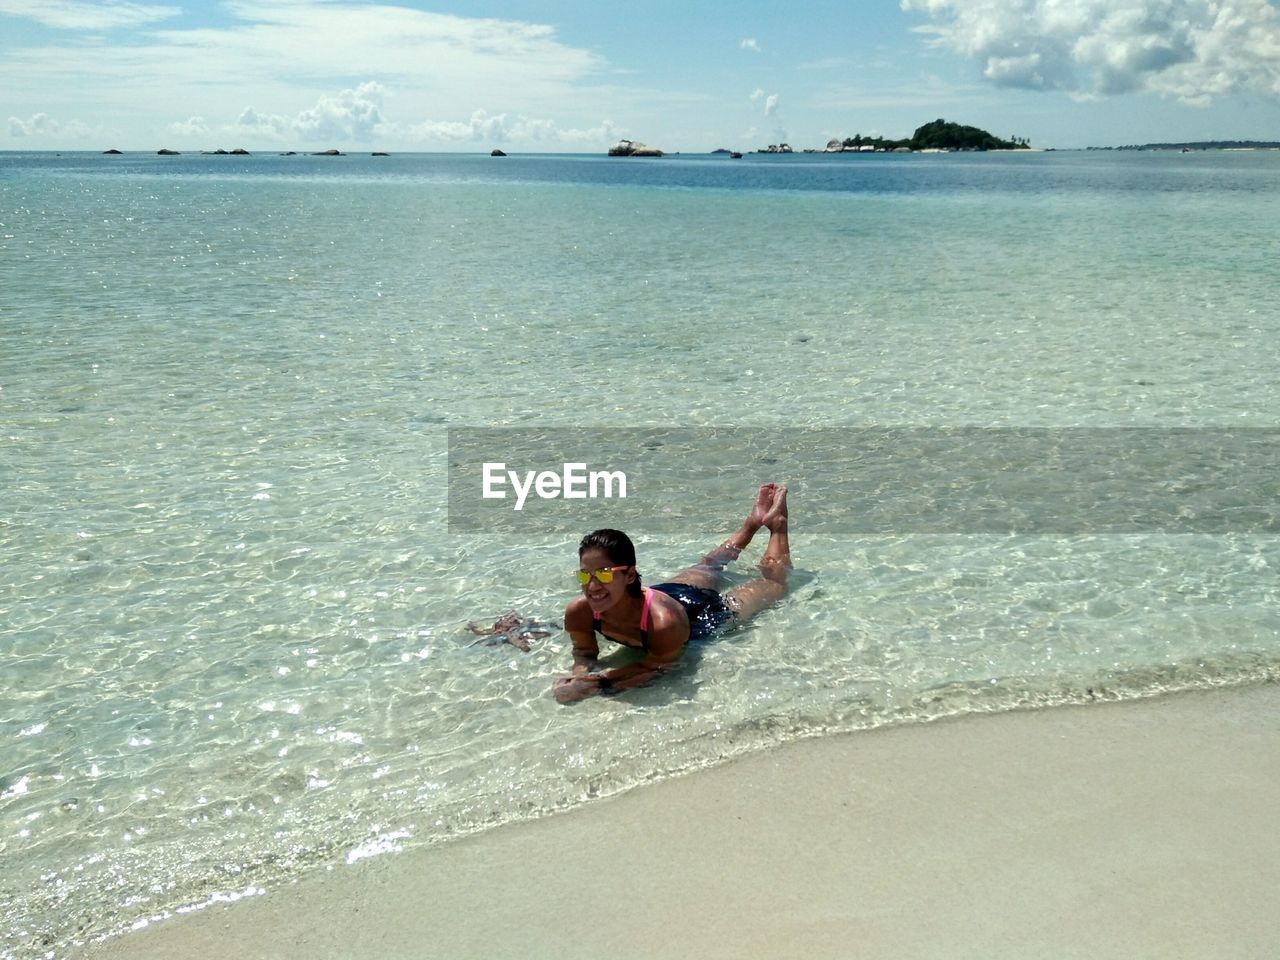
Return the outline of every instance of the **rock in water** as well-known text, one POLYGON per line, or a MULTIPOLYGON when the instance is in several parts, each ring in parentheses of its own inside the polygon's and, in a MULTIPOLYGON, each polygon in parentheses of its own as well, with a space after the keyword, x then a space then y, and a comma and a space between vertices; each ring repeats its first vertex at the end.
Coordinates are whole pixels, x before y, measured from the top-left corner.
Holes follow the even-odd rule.
POLYGON ((645 144, 628 140, 620 140, 615 146, 609 149, 608 155, 612 157, 636 156, 641 157, 660 157, 664 155, 663 151, 645 144))

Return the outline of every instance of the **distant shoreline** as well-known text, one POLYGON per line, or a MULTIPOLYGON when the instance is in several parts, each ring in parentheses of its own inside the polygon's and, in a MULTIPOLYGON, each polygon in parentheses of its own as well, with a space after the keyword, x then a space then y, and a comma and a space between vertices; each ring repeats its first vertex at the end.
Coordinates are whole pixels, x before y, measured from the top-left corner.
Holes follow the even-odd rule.
POLYGON ((1272 141, 1245 141, 1225 140, 1223 141, 1206 141, 1171 143, 1150 143, 1139 145, 1127 145, 1115 147, 1089 147, 1088 150, 1123 150, 1127 151, 1138 150, 1175 150, 1185 152, 1215 150, 1280 150, 1280 142, 1272 141))
MULTIPOLYGON (((1180 143, 1151 143, 1114 146, 997 148, 982 150, 931 147, 920 149, 848 149, 837 151, 820 148, 805 148, 781 150, 758 149, 741 151, 738 155, 778 156, 841 153, 912 153, 916 154, 965 153, 1124 152, 1225 152, 1280 151, 1280 141, 1204 141, 1180 143)), ((219 156, 241 159, 253 156, 326 156, 330 157, 361 156, 387 157, 394 155, 465 155, 482 152, 490 156, 490 151, 382 151, 353 150, 345 151, 280 150, 276 148, 259 150, 177 150, 161 152, 145 148, 119 150, 54 148, 38 150, 0 149, 0 155, 23 154, 46 154, 52 156, 75 154, 110 156, 214 157, 219 156)), ((667 156, 677 157, 727 155, 738 152, 721 148, 705 152, 680 150, 666 152, 667 156)), ((547 151, 544 155, 597 155, 595 151, 582 151, 576 154, 563 154, 559 151, 547 151)), ((539 155, 543 152, 520 152, 524 155, 539 155)))

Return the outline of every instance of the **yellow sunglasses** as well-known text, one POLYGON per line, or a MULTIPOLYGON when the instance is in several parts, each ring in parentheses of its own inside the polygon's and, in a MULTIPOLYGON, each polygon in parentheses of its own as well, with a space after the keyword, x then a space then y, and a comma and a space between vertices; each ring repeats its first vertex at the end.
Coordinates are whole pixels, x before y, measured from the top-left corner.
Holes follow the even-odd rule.
POLYGON ((577 570, 576 574, 579 584, 584 585, 588 584, 593 576, 600 584, 605 585, 610 584, 614 577, 614 571, 625 570, 629 568, 629 564, 620 566, 604 567, 593 571, 589 571, 582 569, 577 570))

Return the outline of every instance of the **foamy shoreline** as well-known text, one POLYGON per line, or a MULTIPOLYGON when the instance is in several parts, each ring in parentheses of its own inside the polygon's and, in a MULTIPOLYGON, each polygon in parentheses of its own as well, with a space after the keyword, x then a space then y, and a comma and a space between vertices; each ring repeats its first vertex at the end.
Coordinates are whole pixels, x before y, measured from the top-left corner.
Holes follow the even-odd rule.
POLYGON ((87 949, 81 957, 319 958, 500 957, 1004 957, 1262 957, 1280 945, 1280 922, 1272 893, 1280 887, 1280 832, 1273 827, 1280 801, 1280 685, 1177 694, 1157 699, 964 718, 795 743, 539 821, 512 825, 444 846, 368 861, 233 905, 214 906, 87 949))

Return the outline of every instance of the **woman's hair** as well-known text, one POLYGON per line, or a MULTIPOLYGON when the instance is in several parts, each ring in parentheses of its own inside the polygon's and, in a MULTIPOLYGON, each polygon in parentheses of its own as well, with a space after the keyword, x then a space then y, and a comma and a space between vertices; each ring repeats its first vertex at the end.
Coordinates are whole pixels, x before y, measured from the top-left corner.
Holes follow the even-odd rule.
MULTIPOLYGON (((636 555, 634 545, 628 536, 619 530, 605 528, 594 531, 583 537, 579 545, 579 556, 588 549, 595 548, 602 550, 614 565, 636 567, 636 555)), ((635 579, 627 583, 627 592, 634 597, 642 596, 641 581, 639 571, 635 569, 636 575, 635 579)))

